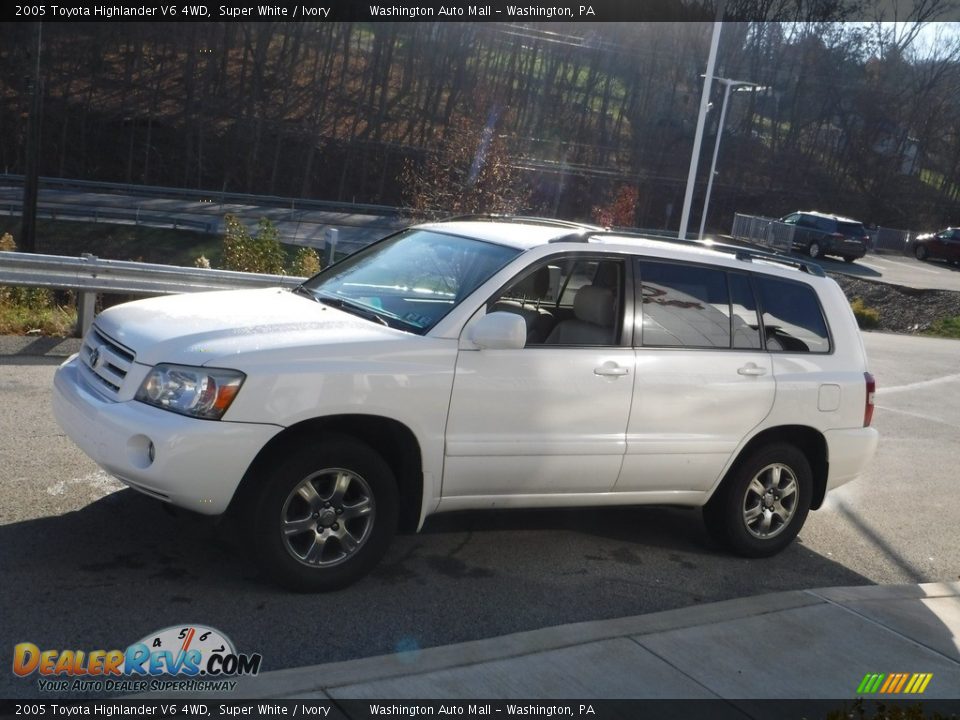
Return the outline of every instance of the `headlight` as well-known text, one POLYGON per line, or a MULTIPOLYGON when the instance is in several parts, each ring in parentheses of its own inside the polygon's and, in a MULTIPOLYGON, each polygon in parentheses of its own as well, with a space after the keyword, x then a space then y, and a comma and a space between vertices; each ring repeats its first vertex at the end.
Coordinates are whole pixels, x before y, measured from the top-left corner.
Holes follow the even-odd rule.
POLYGON ((148 373, 135 396, 136 400, 170 411, 197 418, 219 420, 230 406, 245 379, 245 374, 233 370, 193 367, 168 364, 158 364, 148 373))

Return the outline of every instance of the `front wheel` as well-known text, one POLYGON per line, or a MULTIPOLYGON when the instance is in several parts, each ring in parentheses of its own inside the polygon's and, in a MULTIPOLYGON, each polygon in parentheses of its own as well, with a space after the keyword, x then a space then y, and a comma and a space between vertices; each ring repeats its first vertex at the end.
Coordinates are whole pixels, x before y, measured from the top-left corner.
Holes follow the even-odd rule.
POLYGON ((928 252, 927 248, 923 245, 917 245, 915 249, 915 255, 918 260, 922 261, 926 260, 928 256, 928 252))
POLYGON ((396 530, 398 510, 398 490, 392 470, 373 449, 351 437, 328 436, 315 445, 299 449, 280 461, 253 498, 248 508, 246 525, 252 536, 254 554, 261 568, 282 586, 297 591, 326 591, 342 588, 367 574, 383 556, 396 530))
POLYGON ((809 511, 812 494, 812 473, 806 456, 794 446, 786 443, 775 443, 755 451, 733 469, 704 510, 704 519, 711 536, 737 554, 748 557, 764 557, 774 555, 786 547, 799 533, 809 511))
POLYGON ((821 254, 821 247, 816 241, 812 241, 808 247, 807 251, 810 258, 818 258, 821 254))
POLYGON ((858 258, 849 256, 844 256, 843 259, 846 263, 852 264, 858 258))

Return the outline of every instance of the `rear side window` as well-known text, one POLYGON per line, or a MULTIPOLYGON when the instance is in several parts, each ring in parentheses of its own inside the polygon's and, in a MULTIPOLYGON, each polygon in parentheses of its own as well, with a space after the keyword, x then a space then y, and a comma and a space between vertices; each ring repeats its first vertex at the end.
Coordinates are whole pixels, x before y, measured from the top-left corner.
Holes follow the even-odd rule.
POLYGON ((815 227, 819 230, 830 233, 834 232, 836 229, 836 224, 833 219, 820 217, 815 217, 815 227))
POLYGON ((858 238, 862 238, 866 235, 866 231, 863 225, 860 223, 838 222, 838 228, 841 233, 846 236, 858 238))
POLYGON ((831 352, 829 336, 820 305, 813 289, 804 284, 767 276, 754 276, 764 325, 766 350, 773 351, 825 353, 831 352))
POLYGON ((725 272, 708 268, 656 262, 640 262, 641 287, 642 341, 643 346, 673 347, 730 348, 730 303, 725 272))

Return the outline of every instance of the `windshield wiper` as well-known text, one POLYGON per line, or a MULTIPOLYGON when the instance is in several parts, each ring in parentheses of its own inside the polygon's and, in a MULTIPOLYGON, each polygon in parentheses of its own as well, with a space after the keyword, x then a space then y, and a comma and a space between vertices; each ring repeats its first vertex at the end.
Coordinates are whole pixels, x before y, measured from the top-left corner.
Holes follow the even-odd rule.
POLYGON ((303 285, 298 285, 291 290, 291 292, 307 297, 314 301, 319 302, 319 298, 315 295, 313 291, 303 285))
POLYGON ((314 296, 318 302, 329 305, 364 318, 378 323, 391 328, 391 324, 382 316, 373 309, 363 305, 351 302, 343 298, 335 297, 327 295, 314 296))

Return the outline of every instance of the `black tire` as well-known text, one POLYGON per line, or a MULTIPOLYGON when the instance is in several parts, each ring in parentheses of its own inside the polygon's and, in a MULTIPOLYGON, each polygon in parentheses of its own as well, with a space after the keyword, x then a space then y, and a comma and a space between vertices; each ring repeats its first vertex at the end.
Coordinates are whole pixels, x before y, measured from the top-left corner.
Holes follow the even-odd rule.
POLYGON ((822 249, 817 241, 811 241, 807 248, 807 253, 810 258, 819 258, 822 254, 822 249))
POLYGON ((856 257, 846 256, 843 257, 844 262, 851 264, 857 259, 856 257))
POLYGON ((917 260, 924 261, 928 258, 929 254, 927 248, 923 245, 917 245, 915 248, 914 253, 917 260))
POLYGON ((792 542, 802 527, 809 511, 812 494, 812 473, 806 456, 796 447, 787 443, 773 443, 755 451, 738 463, 730 472, 703 511, 704 521, 711 536, 721 544, 735 553, 747 557, 767 557, 779 552, 792 542), (751 487, 755 479, 769 491, 761 497, 756 491, 756 486, 751 487), (784 494, 792 480, 796 488, 794 493, 784 494), (779 483, 775 483, 774 468, 779 468, 779 483), (770 519, 765 519, 766 514, 763 509, 769 504, 770 519), (759 509, 759 513, 752 522, 749 517, 759 509), (779 512, 789 516, 784 522, 779 512), (792 504, 787 501, 791 497, 795 498, 792 504), (766 521, 767 535, 763 536, 766 521))
POLYGON ((384 555, 396 531, 398 512, 398 492, 395 477, 390 468, 372 448, 350 436, 328 435, 315 445, 302 448, 280 460, 248 502, 244 527, 252 542, 253 553, 261 568, 279 584, 289 589, 302 592, 328 591, 343 588, 369 573, 384 555))

